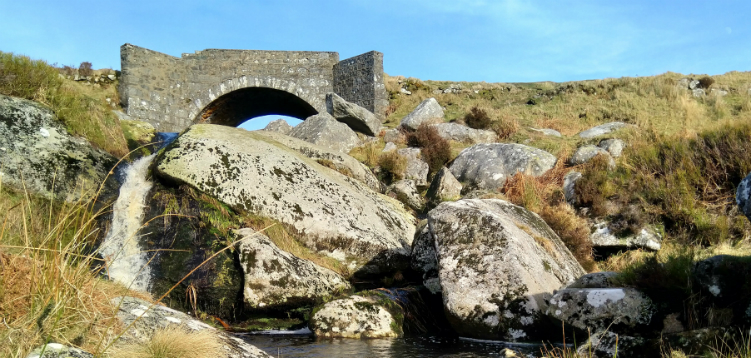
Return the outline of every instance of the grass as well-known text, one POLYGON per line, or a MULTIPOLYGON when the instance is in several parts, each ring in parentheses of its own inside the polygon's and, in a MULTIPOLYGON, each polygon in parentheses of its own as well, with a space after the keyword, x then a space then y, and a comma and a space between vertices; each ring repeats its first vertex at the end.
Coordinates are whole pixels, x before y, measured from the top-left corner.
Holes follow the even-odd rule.
POLYGON ((107 100, 108 98, 116 104, 118 97, 115 85, 83 84, 64 79, 59 76, 59 70, 40 60, 33 60, 27 57, 4 52, 0 52, 0 94, 34 100, 50 107, 71 134, 87 139, 94 146, 104 150, 116 157, 121 157, 128 152, 127 144, 117 118, 107 100))
POLYGON ((181 358, 185 357, 206 358, 212 358, 221 356, 223 352, 221 345, 213 332, 207 329, 197 331, 193 331, 189 329, 173 325, 166 328, 156 331, 151 339, 145 342, 133 343, 122 345, 112 350, 108 357, 115 358, 181 358))

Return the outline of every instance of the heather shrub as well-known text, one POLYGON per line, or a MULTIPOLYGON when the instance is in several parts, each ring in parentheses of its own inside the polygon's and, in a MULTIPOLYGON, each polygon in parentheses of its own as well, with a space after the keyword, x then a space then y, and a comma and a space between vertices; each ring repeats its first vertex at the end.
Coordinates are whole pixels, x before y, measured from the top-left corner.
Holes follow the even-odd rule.
POLYGON ((475 106, 470 109, 470 112, 465 115, 463 120, 466 125, 472 128, 479 129, 488 129, 491 124, 491 119, 485 110, 475 106))
POLYGON ((708 89, 715 81, 714 79, 708 76, 704 76, 698 80, 701 87, 701 88, 708 89))
POLYGON ((78 72, 80 76, 90 76, 93 74, 92 63, 88 62, 85 61, 81 63, 79 67, 78 72))
POLYGON ((407 144, 412 147, 417 147, 421 148, 421 154, 422 158, 429 166, 431 173, 435 173, 451 159, 451 148, 449 142, 438 134, 437 130, 428 124, 422 123, 417 130, 407 134, 407 144))

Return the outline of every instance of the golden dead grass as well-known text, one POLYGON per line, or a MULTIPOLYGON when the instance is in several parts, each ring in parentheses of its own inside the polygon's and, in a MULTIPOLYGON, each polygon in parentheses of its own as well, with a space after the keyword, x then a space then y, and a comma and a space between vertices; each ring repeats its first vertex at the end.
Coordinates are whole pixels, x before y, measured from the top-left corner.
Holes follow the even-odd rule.
POLYGON ((173 325, 166 328, 156 331, 151 339, 145 342, 124 344, 112 349, 108 356, 112 358, 181 358, 185 357, 206 358, 213 358, 222 356, 221 344, 214 333, 207 329, 197 331, 193 331, 189 329, 173 325))

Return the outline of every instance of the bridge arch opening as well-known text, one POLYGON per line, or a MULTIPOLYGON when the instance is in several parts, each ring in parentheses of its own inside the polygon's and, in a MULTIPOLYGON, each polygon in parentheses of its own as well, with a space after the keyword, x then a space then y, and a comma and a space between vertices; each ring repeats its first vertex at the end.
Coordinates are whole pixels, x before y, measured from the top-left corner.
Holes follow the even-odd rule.
POLYGON ((196 118, 195 123, 209 123, 236 127, 250 119, 267 115, 280 115, 292 117, 303 120, 319 112, 311 104, 297 96, 288 92, 271 88, 261 87, 250 87, 236 90, 221 96, 210 103, 202 110, 196 118))

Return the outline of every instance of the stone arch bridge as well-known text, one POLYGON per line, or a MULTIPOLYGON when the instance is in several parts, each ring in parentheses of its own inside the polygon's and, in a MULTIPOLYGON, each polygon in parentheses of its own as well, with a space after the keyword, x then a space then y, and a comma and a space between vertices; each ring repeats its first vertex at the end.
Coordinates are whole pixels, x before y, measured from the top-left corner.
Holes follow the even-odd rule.
POLYGON ((326 110, 325 93, 333 92, 350 102, 358 104, 382 118, 388 103, 383 77, 383 54, 373 51, 341 61, 337 52, 230 50, 210 49, 183 55, 179 58, 125 43, 121 48, 121 76, 119 88, 120 100, 129 116, 149 122, 160 132, 178 132, 194 123, 211 123, 235 126, 250 118, 270 114, 281 114, 303 119, 326 110))

